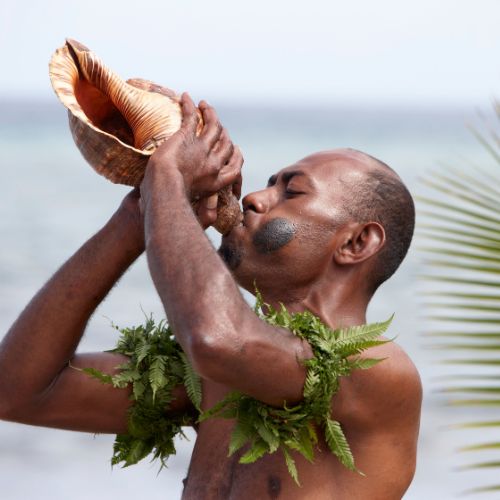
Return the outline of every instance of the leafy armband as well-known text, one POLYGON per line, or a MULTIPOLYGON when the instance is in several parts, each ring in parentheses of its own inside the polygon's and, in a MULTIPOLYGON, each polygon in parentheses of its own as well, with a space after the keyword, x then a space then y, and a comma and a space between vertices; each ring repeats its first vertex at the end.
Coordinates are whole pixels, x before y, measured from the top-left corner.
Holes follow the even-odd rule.
POLYGON ((115 327, 121 334, 117 347, 109 352, 121 353, 130 359, 118 367, 121 371, 115 375, 105 374, 93 368, 84 368, 83 371, 105 383, 109 383, 118 388, 123 388, 130 384, 132 388, 131 398, 134 402, 128 412, 128 434, 117 434, 113 447, 113 455, 111 461, 113 465, 123 463, 124 467, 135 464, 151 453, 154 459, 158 458, 163 468, 170 454, 175 454, 174 438, 177 434, 184 435, 181 428, 195 423, 196 417, 185 415, 169 416, 165 413, 173 399, 173 389, 183 383, 195 408, 199 411, 201 399, 201 383, 164 320, 157 325, 150 316, 145 324, 137 327, 120 329, 115 327))

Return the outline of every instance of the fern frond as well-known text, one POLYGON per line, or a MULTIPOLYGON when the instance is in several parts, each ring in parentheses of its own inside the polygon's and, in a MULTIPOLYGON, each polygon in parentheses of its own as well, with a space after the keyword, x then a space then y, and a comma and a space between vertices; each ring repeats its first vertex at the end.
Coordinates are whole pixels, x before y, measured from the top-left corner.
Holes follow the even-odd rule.
POLYGON ((310 462, 314 462, 314 449, 313 447, 315 443, 311 437, 310 429, 306 425, 300 429, 298 433, 297 440, 300 446, 298 451, 310 462))
POLYGON ((339 422, 327 419, 325 425, 325 439, 331 452, 336 455, 342 464, 350 470, 356 470, 353 457, 345 436, 339 422))
POLYGON ((290 453, 284 446, 283 448, 283 452, 285 459, 285 460, 289 473, 297 485, 300 486, 300 483, 298 478, 298 474, 295 462, 290 453))
POLYGON ((219 416, 226 406, 232 406, 237 404, 242 396, 242 394, 236 391, 232 391, 222 400, 217 403, 209 409, 201 413, 198 419, 200 423, 210 418, 214 418, 219 416))
POLYGON ((185 353, 181 353, 181 357, 183 365, 184 371, 184 383, 188 396, 195 407, 200 413, 201 409, 202 391, 201 380, 198 374, 194 370, 189 362, 185 353))
POLYGON ((258 439, 252 443, 250 449, 239 459, 239 463, 246 464, 252 463, 256 461, 268 452, 268 446, 266 442, 261 439, 258 439))
POLYGON ((148 445, 144 440, 139 439, 135 439, 131 444, 130 448, 126 457, 123 467, 127 467, 131 465, 135 464, 147 456, 151 451, 153 447, 152 445, 148 445))
POLYGON ((251 425, 244 421, 238 421, 235 427, 232 432, 229 447, 228 456, 231 456, 248 442, 254 435, 253 430, 251 425))
POLYGON ((314 393, 317 386, 320 381, 320 377, 316 372, 312 370, 308 370, 304 386, 303 394, 306 399, 310 398, 314 393))
POLYGON ((151 349, 151 344, 145 341, 143 343, 139 343, 134 351, 135 356, 136 360, 135 361, 136 365, 139 365, 148 355, 151 349))
POLYGON ((375 339, 385 333, 393 320, 394 313, 389 319, 383 322, 374 323, 349 327, 335 330, 335 333, 340 344, 345 343, 363 342, 364 341, 375 339))
POLYGON ((368 369, 387 359, 388 358, 356 358, 358 359, 351 360, 349 361, 349 365, 351 369, 359 369, 363 370, 368 369))
POLYGON ((165 375, 165 368, 167 360, 165 355, 157 355, 154 360, 153 360, 149 369, 149 380, 152 388, 153 400, 154 400, 157 391, 166 385, 168 381, 165 375))
POLYGON ((359 354, 365 350, 374 347, 379 346, 392 341, 393 340, 364 340, 366 341, 352 342, 347 342, 342 346, 337 348, 338 353, 343 357, 348 357, 354 355, 359 354))
POLYGON ((273 453, 279 448, 280 444, 279 434, 275 433, 262 422, 258 422, 256 426, 256 430, 263 441, 267 444, 268 448, 268 453, 273 453))
POLYGON ((105 384, 112 384, 112 376, 108 374, 104 373, 99 370, 94 368, 88 367, 89 368, 85 368, 81 369, 81 371, 105 384))

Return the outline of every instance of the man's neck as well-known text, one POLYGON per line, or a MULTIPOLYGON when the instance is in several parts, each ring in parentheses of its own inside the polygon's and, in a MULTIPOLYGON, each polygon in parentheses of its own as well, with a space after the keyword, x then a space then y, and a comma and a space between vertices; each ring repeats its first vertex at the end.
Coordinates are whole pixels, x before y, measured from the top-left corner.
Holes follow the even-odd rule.
POLYGON ((264 301, 277 308, 282 304, 291 312, 302 312, 307 310, 321 318, 323 322, 332 328, 366 324, 366 311, 370 298, 359 292, 360 287, 353 287, 351 282, 348 287, 338 282, 333 287, 330 283, 322 284, 316 284, 301 290, 288 291, 285 297, 279 297, 273 293, 267 294, 263 291, 264 301))

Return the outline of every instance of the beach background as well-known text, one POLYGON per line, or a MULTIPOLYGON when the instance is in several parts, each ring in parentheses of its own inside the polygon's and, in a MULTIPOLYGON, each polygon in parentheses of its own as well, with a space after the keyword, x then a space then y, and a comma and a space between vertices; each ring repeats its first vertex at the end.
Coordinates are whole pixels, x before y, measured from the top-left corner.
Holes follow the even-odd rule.
MULTIPOLYGON (((471 171, 478 165, 490 171, 495 167, 466 126, 472 123, 481 128, 478 109, 487 113, 499 86, 497 58, 500 44, 494 20, 500 16, 499 2, 478 0, 472 8, 469 2, 445 1, 438 6, 426 1, 403 10, 397 2, 354 2, 349 8, 325 2, 307 2, 307 10, 293 2, 238 8, 228 2, 168 4, 152 2, 147 15, 133 2, 115 3, 115 11, 96 2, 77 5, 70 2, 49 2, 22 6, 3 1, 0 6, 0 49, 10 71, 0 75, 0 167, 4 177, 0 208, 0 338, 33 295, 66 258, 105 223, 129 189, 111 184, 94 173, 77 151, 68 129, 66 111, 51 92, 46 65, 51 54, 69 35, 87 44, 124 77, 142 76, 207 99, 217 108, 220 118, 244 153, 244 193, 263 187, 271 174, 314 151, 342 147, 357 148, 381 159, 398 171, 414 195, 424 192, 419 178, 448 164, 471 171), (132 41, 126 34, 139 22, 144 23, 132 41)), ((127 469, 109 467, 113 436, 67 432, 0 422, 0 497, 4 500, 113 498, 179 499, 194 438, 178 441, 178 454, 169 460, 169 468, 158 474, 158 464, 143 463, 127 469)), ((395 312, 391 333, 410 355, 420 371, 424 387, 424 400, 416 477, 404 499, 450 500, 466 488, 493 482, 493 472, 458 470, 469 458, 456 453, 456 448, 478 440, 478 432, 458 432, 447 428, 453 423, 466 421, 473 412, 446 406, 436 378, 447 372, 439 363, 439 354, 427 348, 418 274, 423 271, 416 243, 394 278, 380 289, 369 310, 369 321, 383 320, 395 312)), ((164 315, 143 256, 136 262, 94 314, 80 347, 81 351, 110 349, 117 339, 109 321, 124 326, 142 323, 144 310, 159 319, 164 315)), ((218 235, 211 230, 210 236, 217 247, 218 235)))

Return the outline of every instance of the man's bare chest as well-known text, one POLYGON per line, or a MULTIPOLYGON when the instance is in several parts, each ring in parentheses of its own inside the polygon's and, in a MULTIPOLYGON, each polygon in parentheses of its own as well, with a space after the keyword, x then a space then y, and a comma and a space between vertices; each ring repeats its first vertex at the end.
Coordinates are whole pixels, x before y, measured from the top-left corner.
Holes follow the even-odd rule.
MULTIPOLYGON (((306 491, 316 491, 314 498, 332 499, 331 493, 335 488, 335 475, 331 473, 337 467, 336 460, 329 452, 323 442, 318 445, 317 458, 313 465, 298 454, 294 457, 300 470, 301 480, 301 487, 297 486, 289 474, 283 454, 280 450, 271 455, 266 455, 253 464, 239 464, 239 458, 246 452, 245 448, 228 458, 228 451, 231 433, 235 424, 233 420, 211 419, 200 424, 197 430, 198 434, 185 484, 183 500, 196 499, 225 500, 236 499, 240 500, 260 498, 264 499, 269 498, 303 499, 306 491), (321 495, 319 489, 325 493, 321 495)), ((205 410, 220 401, 230 390, 222 385, 203 381, 203 398, 202 404, 205 410)))

